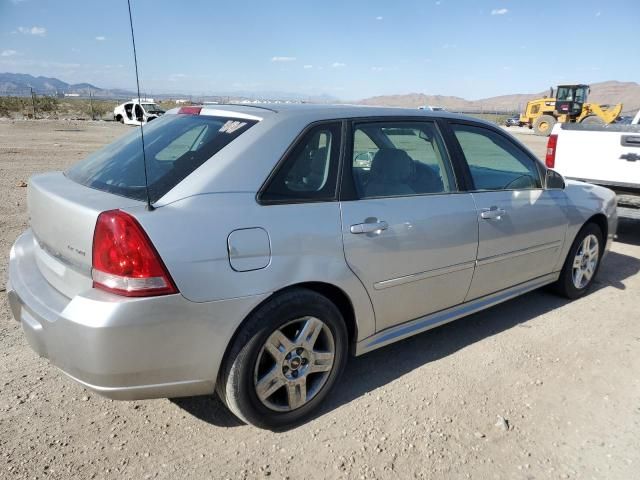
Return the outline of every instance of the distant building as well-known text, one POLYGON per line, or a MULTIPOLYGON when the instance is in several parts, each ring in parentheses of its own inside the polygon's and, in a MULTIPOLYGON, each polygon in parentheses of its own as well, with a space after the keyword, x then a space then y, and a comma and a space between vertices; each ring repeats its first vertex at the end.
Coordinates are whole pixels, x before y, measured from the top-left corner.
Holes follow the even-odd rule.
POLYGON ((64 96, 67 97, 78 97, 81 95, 77 93, 65 93, 64 96))

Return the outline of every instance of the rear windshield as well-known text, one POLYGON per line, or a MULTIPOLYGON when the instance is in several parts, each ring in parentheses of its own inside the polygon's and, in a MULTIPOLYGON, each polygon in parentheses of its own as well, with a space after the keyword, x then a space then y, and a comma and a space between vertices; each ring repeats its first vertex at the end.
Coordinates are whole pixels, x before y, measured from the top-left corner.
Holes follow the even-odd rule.
MULTIPOLYGON (((144 127, 144 142, 146 157, 150 201, 155 202, 220 150, 234 140, 257 122, 253 120, 197 115, 185 115, 178 114, 163 116, 144 127)), ((69 169, 65 174, 73 181, 92 188, 135 199, 146 201, 145 176, 140 128, 136 128, 133 132, 95 152, 69 169)))

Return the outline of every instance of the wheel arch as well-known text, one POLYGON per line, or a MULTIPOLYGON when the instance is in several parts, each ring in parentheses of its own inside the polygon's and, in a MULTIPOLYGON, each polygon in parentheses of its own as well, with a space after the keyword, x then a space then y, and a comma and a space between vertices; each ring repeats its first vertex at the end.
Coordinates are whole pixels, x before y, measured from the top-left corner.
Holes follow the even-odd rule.
MULTIPOLYGON (((603 242, 606 244, 608 236, 608 227, 609 229, 607 217, 602 213, 597 213, 590 217, 584 224, 582 228, 586 225, 590 223, 594 223, 601 229, 603 236, 603 242)), ((604 244, 603 247, 604 249, 604 244)))
POLYGON ((306 289, 321 294, 327 298, 340 310, 346 325, 348 336, 349 349, 352 354, 355 352, 355 347, 358 331, 355 312, 351 299, 344 290, 330 283, 318 281, 308 281, 289 285, 274 292, 265 298, 248 313, 242 321, 238 324, 228 342, 222 357, 222 362, 226 361, 230 350, 250 317, 265 304, 280 295, 286 292, 297 289, 306 289))

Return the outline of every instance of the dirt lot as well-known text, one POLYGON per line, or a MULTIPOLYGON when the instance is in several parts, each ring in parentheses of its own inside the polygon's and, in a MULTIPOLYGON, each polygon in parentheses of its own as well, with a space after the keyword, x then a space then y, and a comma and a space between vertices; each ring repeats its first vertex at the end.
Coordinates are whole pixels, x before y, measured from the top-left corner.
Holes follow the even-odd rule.
MULTIPOLYGON (((378 478, 633 479, 640 469, 640 222, 623 221, 614 248, 604 263, 593 292, 585 298, 571 303, 540 290, 489 310, 356 359, 352 359, 335 395, 316 419, 296 429, 276 434, 240 424, 212 397, 123 403, 110 401, 82 389, 30 350, 18 325, 11 316, 5 294, 0 295, 0 478, 289 478, 378 478)), ((27 224, 24 181, 35 172, 64 168, 89 152, 129 130, 119 124, 60 121, 0 121, 0 275, 3 288, 10 245, 27 224)), ((544 150, 544 139, 521 136, 540 155, 544 150)))

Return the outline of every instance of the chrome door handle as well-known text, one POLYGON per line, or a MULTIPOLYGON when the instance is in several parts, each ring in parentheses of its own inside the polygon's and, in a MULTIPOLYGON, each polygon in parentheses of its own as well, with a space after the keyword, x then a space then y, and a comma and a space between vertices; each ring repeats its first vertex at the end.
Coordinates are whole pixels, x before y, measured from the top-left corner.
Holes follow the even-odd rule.
POLYGON ((388 224, 385 220, 372 223, 363 223, 352 225, 351 224, 350 231, 353 234, 361 234, 379 232, 388 229, 388 224))
POLYGON ((482 219, 493 220, 499 220, 506 214, 506 210, 497 207, 497 206, 493 206, 489 208, 483 208, 481 211, 480 216, 482 219))

